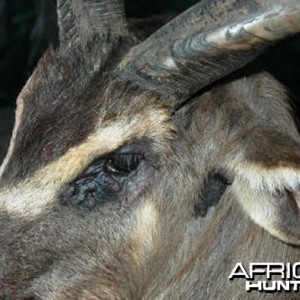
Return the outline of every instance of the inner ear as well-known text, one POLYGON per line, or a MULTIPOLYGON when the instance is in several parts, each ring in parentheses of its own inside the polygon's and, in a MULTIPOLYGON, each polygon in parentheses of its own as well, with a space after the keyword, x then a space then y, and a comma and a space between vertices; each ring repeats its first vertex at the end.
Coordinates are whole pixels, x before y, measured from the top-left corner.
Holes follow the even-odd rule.
POLYGON ((233 161, 231 163, 234 169, 235 179, 232 186, 232 190, 244 209, 256 223, 263 227, 270 233, 282 241, 296 245, 300 245, 300 147, 299 143, 289 136, 281 133, 261 131, 262 135, 258 132, 248 139, 249 143, 243 149, 244 152, 233 161))
POLYGON ((266 189, 264 190, 254 190, 246 181, 235 181, 232 187, 232 191, 235 193, 236 197, 244 209, 250 216, 254 222, 261 226, 274 236, 279 239, 285 242, 296 245, 300 245, 300 215, 299 211, 300 205, 300 188, 293 190, 285 189, 281 191, 273 192, 266 189))

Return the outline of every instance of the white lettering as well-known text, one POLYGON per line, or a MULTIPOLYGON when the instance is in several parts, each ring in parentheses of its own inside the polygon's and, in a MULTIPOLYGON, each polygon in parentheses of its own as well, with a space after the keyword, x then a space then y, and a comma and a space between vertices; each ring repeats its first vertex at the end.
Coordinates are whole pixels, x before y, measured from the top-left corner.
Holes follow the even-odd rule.
POLYGON ((298 279, 300 279, 300 272, 297 272, 297 268, 300 268, 300 262, 296 263, 292 266, 292 268, 293 278, 298 279))
POLYGON ((286 280, 292 279, 291 276, 291 265, 292 264, 288 263, 286 265, 286 270, 285 271, 286 275, 284 279, 288 279, 286 280))
POLYGON ((272 292, 276 291, 277 292, 284 291, 289 292, 293 291, 296 292, 300 291, 300 282, 298 281, 285 281, 287 282, 281 281, 270 281, 272 282, 264 281, 258 281, 254 283, 255 282, 250 281, 246 281, 245 286, 246 291, 249 292, 256 290, 260 292, 272 292))
POLYGON ((247 292, 251 292, 252 290, 256 290, 260 292, 277 292, 281 291, 288 292, 300 292, 300 272, 300 262, 294 263, 295 264, 287 263, 278 263, 274 262, 270 263, 265 263, 249 263, 249 268, 248 272, 242 263, 237 263, 230 274, 228 278, 232 280, 236 278, 244 278, 246 282, 245 283, 245 288, 247 292), (266 275, 266 280, 258 280, 254 281, 255 276, 260 275, 259 277, 262 277, 262 275, 266 275), (276 278, 280 279, 279 278, 283 280, 275 280, 276 278))
POLYGON ((295 291, 299 292, 300 291, 299 286, 300 288, 300 282, 298 281, 289 281, 290 285, 294 286, 293 287, 293 291, 295 291))
POLYGON ((275 281, 267 282, 269 281, 262 281, 262 290, 265 291, 276 291, 277 289, 277 282, 275 281))
POLYGON ((266 274, 266 267, 268 267, 268 264, 266 263, 250 263, 249 265, 249 269, 250 279, 254 279, 256 274, 257 275, 262 274, 262 275, 266 274), (259 268, 259 267, 263 267, 264 268, 259 268))
POLYGON ((245 286, 246 287, 246 291, 250 291, 255 290, 261 291, 262 289, 262 282, 260 281, 256 282, 258 283, 253 283, 250 281, 246 281, 245 286))
POLYGON ((228 278, 230 279, 228 280, 233 280, 235 278, 244 278, 248 279, 250 278, 247 272, 243 266, 242 263, 237 263, 230 274, 228 278))
POLYGON ((281 275, 281 279, 285 279, 285 264, 283 263, 269 263, 267 266, 266 275, 267 273, 267 279, 272 279, 272 276, 275 275, 281 275))
POLYGON ((277 284, 277 291, 281 291, 282 290, 286 291, 290 291, 290 282, 286 281, 288 282, 278 281, 277 284))

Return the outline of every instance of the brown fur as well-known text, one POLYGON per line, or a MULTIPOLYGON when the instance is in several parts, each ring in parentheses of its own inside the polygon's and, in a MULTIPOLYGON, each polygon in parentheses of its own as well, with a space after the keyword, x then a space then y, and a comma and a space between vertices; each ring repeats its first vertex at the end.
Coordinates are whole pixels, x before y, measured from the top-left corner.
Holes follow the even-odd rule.
MULTIPOLYGON (((169 99, 162 101, 155 92, 142 91, 133 84, 119 82, 114 67, 135 42, 134 38, 109 42, 111 52, 102 54, 95 39, 84 49, 71 49, 66 54, 52 49, 45 55, 22 94, 24 106, 16 136, 11 145, 11 155, 4 168, 0 183, 0 299, 23 299, 30 296, 36 299, 221 299, 260 298, 268 295, 245 294, 242 280, 229 282, 227 278, 236 263, 268 261, 293 262, 299 260, 299 248, 280 242, 250 220, 249 215, 259 223, 247 209, 258 206, 277 209, 271 224, 284 231, 279 238, 299 238, 299 212, 291 213, 284 195, 275 203, 274 190, 299 189, 300 139, 293 122, 284 89, 268 74, 250 69, 194 98, 171 115, 169 99), (133 144, 138 139, 143 151, 149 153, 156 166, 150 174, 139 179, 145 183, 142 188, 87 210, 75 205, 61 205, 60 192, 82 173, 95 158, 105 156, 123 146, 133 144), (194 205, 211 173, 221 173, 231 184, 216 207, 210 209, 204 218, 195 218, 194 205), (119 127, 123 134, 116 134, 100 139, 99 148, 88 144, 98 131, 119 127), (60 168, 53 168, 70 153, 76 153, 70 158, 69 165, 59 164, 60 168), (282 172, 294 172, 291 185, 282 172), (93 71, 100 55, 101 69, 93 71), (81 147, 88 150, 82 154, 75 152, 81 147), (250 194, 239 194, 243 186, 250 194), (43 200, 52 205, 43 207, 43 200), (50 199, 44 197, 51 190, 50 199)), ((280 294, 273 297, 290 299, 291 295, 280 294)), ((267 231, 272 229, 260 223, 267 231)))

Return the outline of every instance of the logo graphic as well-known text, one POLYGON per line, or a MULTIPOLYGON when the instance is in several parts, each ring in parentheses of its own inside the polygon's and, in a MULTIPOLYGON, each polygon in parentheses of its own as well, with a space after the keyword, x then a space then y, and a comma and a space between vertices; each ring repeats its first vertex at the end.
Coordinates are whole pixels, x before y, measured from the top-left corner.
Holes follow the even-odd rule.
POLYGON ((276 292, 300 292, 300 262, 298 262, 293 264, 289 263, 279 263, 275 262, 270 263, 264 262, 256 263, 258 262, 252 262, 254 263, 249 263, 248 270, 244 267, 242 263, 237 263, 231 272, 228 278, 231 281, 238 278, 245 278, 245 289, 247 292, 256 291, 269 293, 276 292))

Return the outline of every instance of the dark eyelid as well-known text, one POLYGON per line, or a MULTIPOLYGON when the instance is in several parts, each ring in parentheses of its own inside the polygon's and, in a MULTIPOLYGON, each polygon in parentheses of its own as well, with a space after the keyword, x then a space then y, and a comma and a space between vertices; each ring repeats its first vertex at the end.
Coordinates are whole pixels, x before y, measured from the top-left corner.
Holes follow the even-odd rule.
POLYGON ((63 205, 73 205, 89 209, 93 209, 96 205, 100 205, 112 200, 119 200, 125 195, 134 191, 140 191, 142 187, 146 185, 148 176, 151 176, 153 170, 152 165, 152 160, 156 163, 157 157, 151 153, 151 145, 141 142, 133 143, 123 146, 117 150, 97 158, 79 175, 62 190, 60 196, 60 200, 63 205), (112 158, 112 165, 112 169, 107 169, 107 163, 112 158), (130 161, 128 168, 126 168, 126 158, 130 161), (121 167, 125 164, 125 168, 121 167))
POLYGON ((152 166, 152 160, 153 160, 153 167, 158 168, 156 160, 151 158, 151 156, 149 154, 150 150, 149 141, 145 140, 146 139, 142 139, 137 141, 132 141, 128 144, 123 145, 114 151, 106 154, 93 160, 85 170, 80 174, 78 176, 75 180, 88 177, 97 175, 102 169, 105 163, 108 159, 117 155, 134 155, 141 156, 143 160, 148 160, 152 166), (149 155, 150 158, 148 159, 149 155))
POLYGON ((114 154, 126 154, 130 155, 131 154, 133 155, 138 154, 142 154, 144 153, 146 149, 145 145, 135 144, 128 144, 123 146, 113 153, 114 154))

